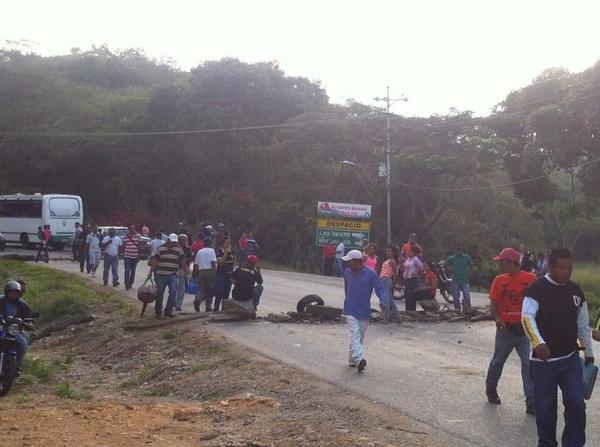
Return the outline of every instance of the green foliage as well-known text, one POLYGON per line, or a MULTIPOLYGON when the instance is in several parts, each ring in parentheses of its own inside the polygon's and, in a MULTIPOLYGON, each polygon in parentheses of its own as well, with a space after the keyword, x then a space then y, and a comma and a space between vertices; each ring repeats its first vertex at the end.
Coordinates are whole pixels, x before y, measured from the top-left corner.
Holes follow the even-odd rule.
MULTIPOLYGON (((350 101, 343 105, 332 105, 320 83, 287 74, 274 62, 246 63, 234 58, 205 62, 185 73, 171 63, 149 59, 140 49, 113 51, 104 46, 85 51, 74 49, 69 55, 50 57, 0 50, 0 131, 103 132, 179 131, 273 125, 282 127, 204 133, 126 137, 36 138, 14 136, 0 139, 0 147, 11 162, 0 165, 0 192, 60 191, 81 194, 89 220, 147 220, 170 228, 183 219, 194 229, 202 220, 226 222, 236 236, 242 230, 254 230, 261 246, 261 257, 278 264, 311 271, 320 269, 321 252, 314 244, 315 202, 325 200, 373 205, 372 240, 382 247, 385 236, 385 183, 378 175, 378 166, 384 156, 386 118, 380 109, 350 101), (352 160, 364 168, 341 167, 341 160, 352 160)), ((400 244, 410 232, 417 231, 428 258, 442 258, 461 239, 471 254, 486 260, 500 248, 525 241, 535 252, 559 245, 572 245, 578 258, 599 259, 597 234, 600 170, 581 164, 600 157, 600 115, 595 98, 600 87, 599 64, 577 75, 560 68, 547 69, 529 85, 507 95, 492 116, 475 119, 469 111, 452 110, 448 115, 414 119, 392 116, 392 236, 400 244)), ((72 296, 44 313, 52 317, 64 311, 81 312, 86 301, 72 296)))
POLYGON ((62 382, 56 386, 54 392, 56 396, 60 398, 65 399, 84 401, 93 400, 93 395, 86 391, 80 391, 72 388, 70 384, 65 382, 62 382))
POLYGON ((91 287, 89 283, 74 275, 16 261, 0 260, 0 283, 10 279, 23 279, 27 284, 27 291, 24 298, 33 309, 40 313, 39 322, 43 324, 66 315, 76 315, 86 313, 89 306, 102 303, 116 303, 123 314, 131 314, 133 306, 125 301, 120 295, 111 291, 99 291, 91 287))

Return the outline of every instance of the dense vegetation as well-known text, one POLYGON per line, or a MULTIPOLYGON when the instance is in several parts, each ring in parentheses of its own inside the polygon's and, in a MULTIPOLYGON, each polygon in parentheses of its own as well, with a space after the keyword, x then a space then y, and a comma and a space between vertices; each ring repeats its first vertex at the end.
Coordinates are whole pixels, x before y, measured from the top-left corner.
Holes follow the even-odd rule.
MULTIPOLYGON (((231 58, 206 62, 187 72, 148 58, 138 50, 117 52, 101 47, 50 58, 11 50, 0 50, 0 192, 69 192, 83 196, 88 219, 144 220, 169 226, 183 219, 193 227, 202 220, 226 222, 233 230, 254 229, 268 260, 300 268, 315 269, 321 252, 314 246, 315 209, 317 200, 368 203, 374 206, 374 242, 385 241, 385 185, 376 170, 383 157, 386 118, 383 110, 350 101, 343 105, 331 104, 321 85, 301 77, 288 77, 275 62, 249 64, 231 58), (172 132, 209 129, 256 128, 210 132, 123 136, 114 133, 172 132), (362 164, 365 168, 340 167, 343 159, 362 164)), ((501 247, 526 242, 536 251, 558 246, 573 247, 579 259, 596 260, 600 257, 600 215, 598 211, 600 184, 600 64, 575 75, 562 69, 546 70, 528 86, 510 93, 491 116, 479 118, 466 111, 427 118, 392 117, 393 235, 398 242, 415 230, 430 257, 443 257, 458 240, 464 241, 470 253, 485 259, 501 247)))

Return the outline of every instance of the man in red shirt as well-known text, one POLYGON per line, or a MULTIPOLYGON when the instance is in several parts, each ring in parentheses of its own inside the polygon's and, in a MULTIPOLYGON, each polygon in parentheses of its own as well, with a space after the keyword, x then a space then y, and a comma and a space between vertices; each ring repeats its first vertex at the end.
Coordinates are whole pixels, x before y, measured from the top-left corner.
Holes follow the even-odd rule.
POLYGON ((499 405, 501 401, 497 391, 497 385, 501 376, 504 363, 515 348, 521 360, 521 372, 526 403, 526 412, 534 415, 533 404, 533 381, 531 377, 529 364, 531 348, 530 342, 523 329, 521 322, 522 305, 525 293, 529 286, 537 280, 536 275, 520 270, 519 252, 511 248, 505 248, 493 259, 498 262, 502 273, 494 279, 489 295, 491 312, 496 321, 496 332, 494 353, 488 369, 486 380, 486 394, 489 403, 499 405))
POLYGON ((323 270, 325 276, 333 276, 333 265, 335 258, 335 247, 332 241, 328 241, 326 245, 323 249, 323 261, 324 265, 323 270))

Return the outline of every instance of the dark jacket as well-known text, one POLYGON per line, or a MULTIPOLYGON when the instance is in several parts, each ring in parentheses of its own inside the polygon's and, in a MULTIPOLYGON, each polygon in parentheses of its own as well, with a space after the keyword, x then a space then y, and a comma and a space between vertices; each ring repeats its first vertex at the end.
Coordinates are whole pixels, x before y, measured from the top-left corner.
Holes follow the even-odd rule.
MULTIPOLYGON (((20 299, 14 303, 15 308, 16 306, 16 310, 14 315, 9 315, 18 318, 30 318, 34 312, 24 300, 20 299)), ((9 301, 4 295, 0 295, 0 315, 7 315, 7 308, 9 301)))

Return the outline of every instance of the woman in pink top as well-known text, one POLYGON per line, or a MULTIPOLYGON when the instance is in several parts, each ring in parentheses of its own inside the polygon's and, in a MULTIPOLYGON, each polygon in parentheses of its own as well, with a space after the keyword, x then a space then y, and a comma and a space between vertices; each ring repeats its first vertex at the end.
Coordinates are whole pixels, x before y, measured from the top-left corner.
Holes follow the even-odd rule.
POLYGON ((421 251, 418 246, 412 246, 408 253, 408 257, 404 263, 404 271, 403 275, 405 284, 406 295, 405 302, 405 311, 416 311, 416 298, 415 294, 419 277, 421 276, 423 269, 423 265, 419 258, 421 251))
POLYGON ((398 247, 394 245, 389 245, 386 251, 387 260, 383 263, 380 274, 380 280, 387 288, 389 295, 388 306, 386 309, 386 318, 391 319, 398 317, 398 310, 393 297, 393 290, 396 280, 396 274, 398 262, 398 247))
POLYGON ((374 271, 377 271, 378 258, 376 254, 377 249, 376 245, 372 243, 368 245, 366 250, 363 256, 364 260, 363 259, 364 266, 374 271))

